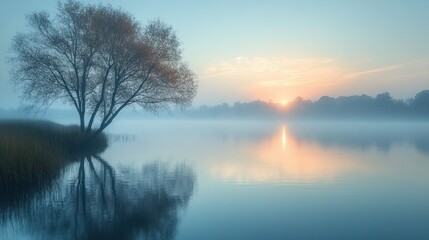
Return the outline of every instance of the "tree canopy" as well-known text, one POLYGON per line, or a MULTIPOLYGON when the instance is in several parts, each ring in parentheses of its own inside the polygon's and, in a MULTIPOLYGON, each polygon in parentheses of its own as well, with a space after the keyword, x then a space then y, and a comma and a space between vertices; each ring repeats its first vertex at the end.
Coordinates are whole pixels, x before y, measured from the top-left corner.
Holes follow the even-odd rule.
POLYGON ((81 131, 87 137, 97 135, 109 125, 122 109, 131 106, 141 107, 146 110, 154 112, 173 106, 185 107, 190 105, 196 93, 197 85, 194 74, 183 59, 179 41, 172 28, 159 20, 152 21, 145 25, 141 24, 126 12, 103 5, 87 5, 71 0, 64 3, 59 3, 57 16, 52 17, 46 12, 36 12, 27 17, 31 28, 30 32, 17 34, 13 41, 12 48, 15 54, 13 58, 14 75, 13 82, 23 88, 23 98, 44 106, 56 100, 61 100, 74 106, 79 114, 81 131), (94 122, 98 116, 99 122, 95 129, 94 122))

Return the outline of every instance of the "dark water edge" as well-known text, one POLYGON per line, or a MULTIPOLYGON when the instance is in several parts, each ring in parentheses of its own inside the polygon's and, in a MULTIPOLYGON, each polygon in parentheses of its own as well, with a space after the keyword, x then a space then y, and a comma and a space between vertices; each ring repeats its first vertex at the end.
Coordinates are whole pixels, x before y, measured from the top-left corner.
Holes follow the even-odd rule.
POLYGON ((145 165, 140 171, 134 170, 130 171, 127 176, 118 178, 116 171, 108 162, 98 155, 107 147, 107 141, 122 141, 129 140, 127 136, 121 135, 108 136, 103 134, 96 139, 91 148, 86 147, 82 149, 79 128, 75 126, 66 126, 46 121, 1 121, 0 126, 0 226, 0 230, 8 237, 21 237, 26 236, 32 239, 132 239, 144 237, 146 239, 173 239, 175 235, 179 209, 185 207, 193 192, 195 177, 192 168, 186 165, 173 165, 157 161, 145 165))
POLYGON ((80 132, 79 127, 74 125, 67 126, 45 121, 11 120, 6 121, 0 121, 0 209, 6 209, 24 204, 25 200, 38 193, 45 190, 51 186, 53 181, 58 177, 63 169, 72 162, 77 160, 79 156, 85 155, 88 150, 93 153, 101 153, 107 146, 107 139, 104 134, 100 135, 94 142, 91 149, 87 148, 83 151, 81 146, 82 138, 80 132))

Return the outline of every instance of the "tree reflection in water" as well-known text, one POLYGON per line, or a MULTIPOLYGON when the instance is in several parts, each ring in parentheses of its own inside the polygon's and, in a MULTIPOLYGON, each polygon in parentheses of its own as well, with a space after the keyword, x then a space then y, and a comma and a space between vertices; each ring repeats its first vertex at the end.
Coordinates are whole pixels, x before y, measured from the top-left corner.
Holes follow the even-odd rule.
POLYGON ((48 189, 43 193, 30 200, 30 204, 16 208, 10 208, 2 213, 4 221, 12 221, 12 226, 30 230, 28 233, 33 237, 39 236, 43 239, 174 239, 180 210, 184 208, 192 195, 195 182, 195 175, 192 168, 184 164, 173 165, 163 162, 155 162, 143 166, 141 171, 126 169, 116 172, 105 160, 98 156, 88 156, 82 158, 75 164, 69 167, 62 177, 64 181, 57 181, 55 186, 48 189))

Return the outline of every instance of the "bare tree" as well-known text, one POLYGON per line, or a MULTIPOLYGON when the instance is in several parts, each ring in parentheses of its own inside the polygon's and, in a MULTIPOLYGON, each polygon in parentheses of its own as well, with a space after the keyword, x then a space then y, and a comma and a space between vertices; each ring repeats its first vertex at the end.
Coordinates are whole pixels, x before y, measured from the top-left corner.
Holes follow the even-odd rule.
POLYGON ((194 75, 182 58, 180 44, 172 28, 158 20, 143 26, 127 13, 108 6, 96 5, 87 5, 72 0, 58 4, 58 14, 53 18, 46 12, 33 13, 28 18, 32 31, 18 34, 14 39, 12 48, 15 54, 13 59, 14 75, 13 82, 23 88, 23 97, 42 105, 59 99, 74 106, 79 114, 81 131, 83 136, 90 138, 100 133, 109 125, 122 109, 131 106, 140 106, 144 109, 154 112, 175 105, 183 107, 190 105, 196 93, 197 85, 194 75), (96 128, 94 122, 98 116, 99 120, 96 128))

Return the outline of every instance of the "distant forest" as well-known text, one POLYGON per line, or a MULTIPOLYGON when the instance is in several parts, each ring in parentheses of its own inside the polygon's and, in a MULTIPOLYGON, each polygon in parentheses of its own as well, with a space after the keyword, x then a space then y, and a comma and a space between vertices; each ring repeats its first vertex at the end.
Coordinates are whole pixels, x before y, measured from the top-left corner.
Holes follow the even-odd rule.
MULTIPOLYGON (((379 94, 373 97, 364 94, 362 95, 334 97, 324 96, 315 101, 308 100, 298 97, 286 105, 282 105, 278 103, 266 102, 258 100, 249 102, 237 102, 231 105, 226 103, 212 106, 205 105, 197 107, 190 108, 184 111, 174 110, 167 112, 160 112, 156 114, 144 111, 125 111, 120 114, 120 118, 181 118, 204 119, 282 119, 288 120, 311 119, 343 120, 350 119, 378 119, 383 120, 396 119, 400 120, 413 119, 429 120, 429 90, 425 90, 416 94, 414 98, 406 99, 395 99, 387 92, 379 94)), ((72 119, 76 117, 73 111, 69 110, 58 110, 54 109, 46 111, 46 114, 36 114, 38 119, 39 117, 51 119, 72 119)), ((11 117, 17 118, 30 117, 36 116, 24 110, 25 108, 20 109, 4 110, 0 109, 0 118, 11 117)))
POLYGON ((192 117, 201 117, 214 118, 218 117, 235 118, 269 118, 292 119, 310 118, 311 119, 369 119, 429 119, 429 90, 425 90, 416 94, 414 98, 404 100, 402 99, 395 99, 387 92, 378 94, 375 98, 364 94, 362 95, 334 97, 324 96, 320 97, 317 101, 305 100, 300 97, 284 106, 280 104, 276 103, 260 101, 245 102, 245 103, 238 102, 232 105, 226 103, 214 106, 202 106, 188 111, 186 115, 192 117))

